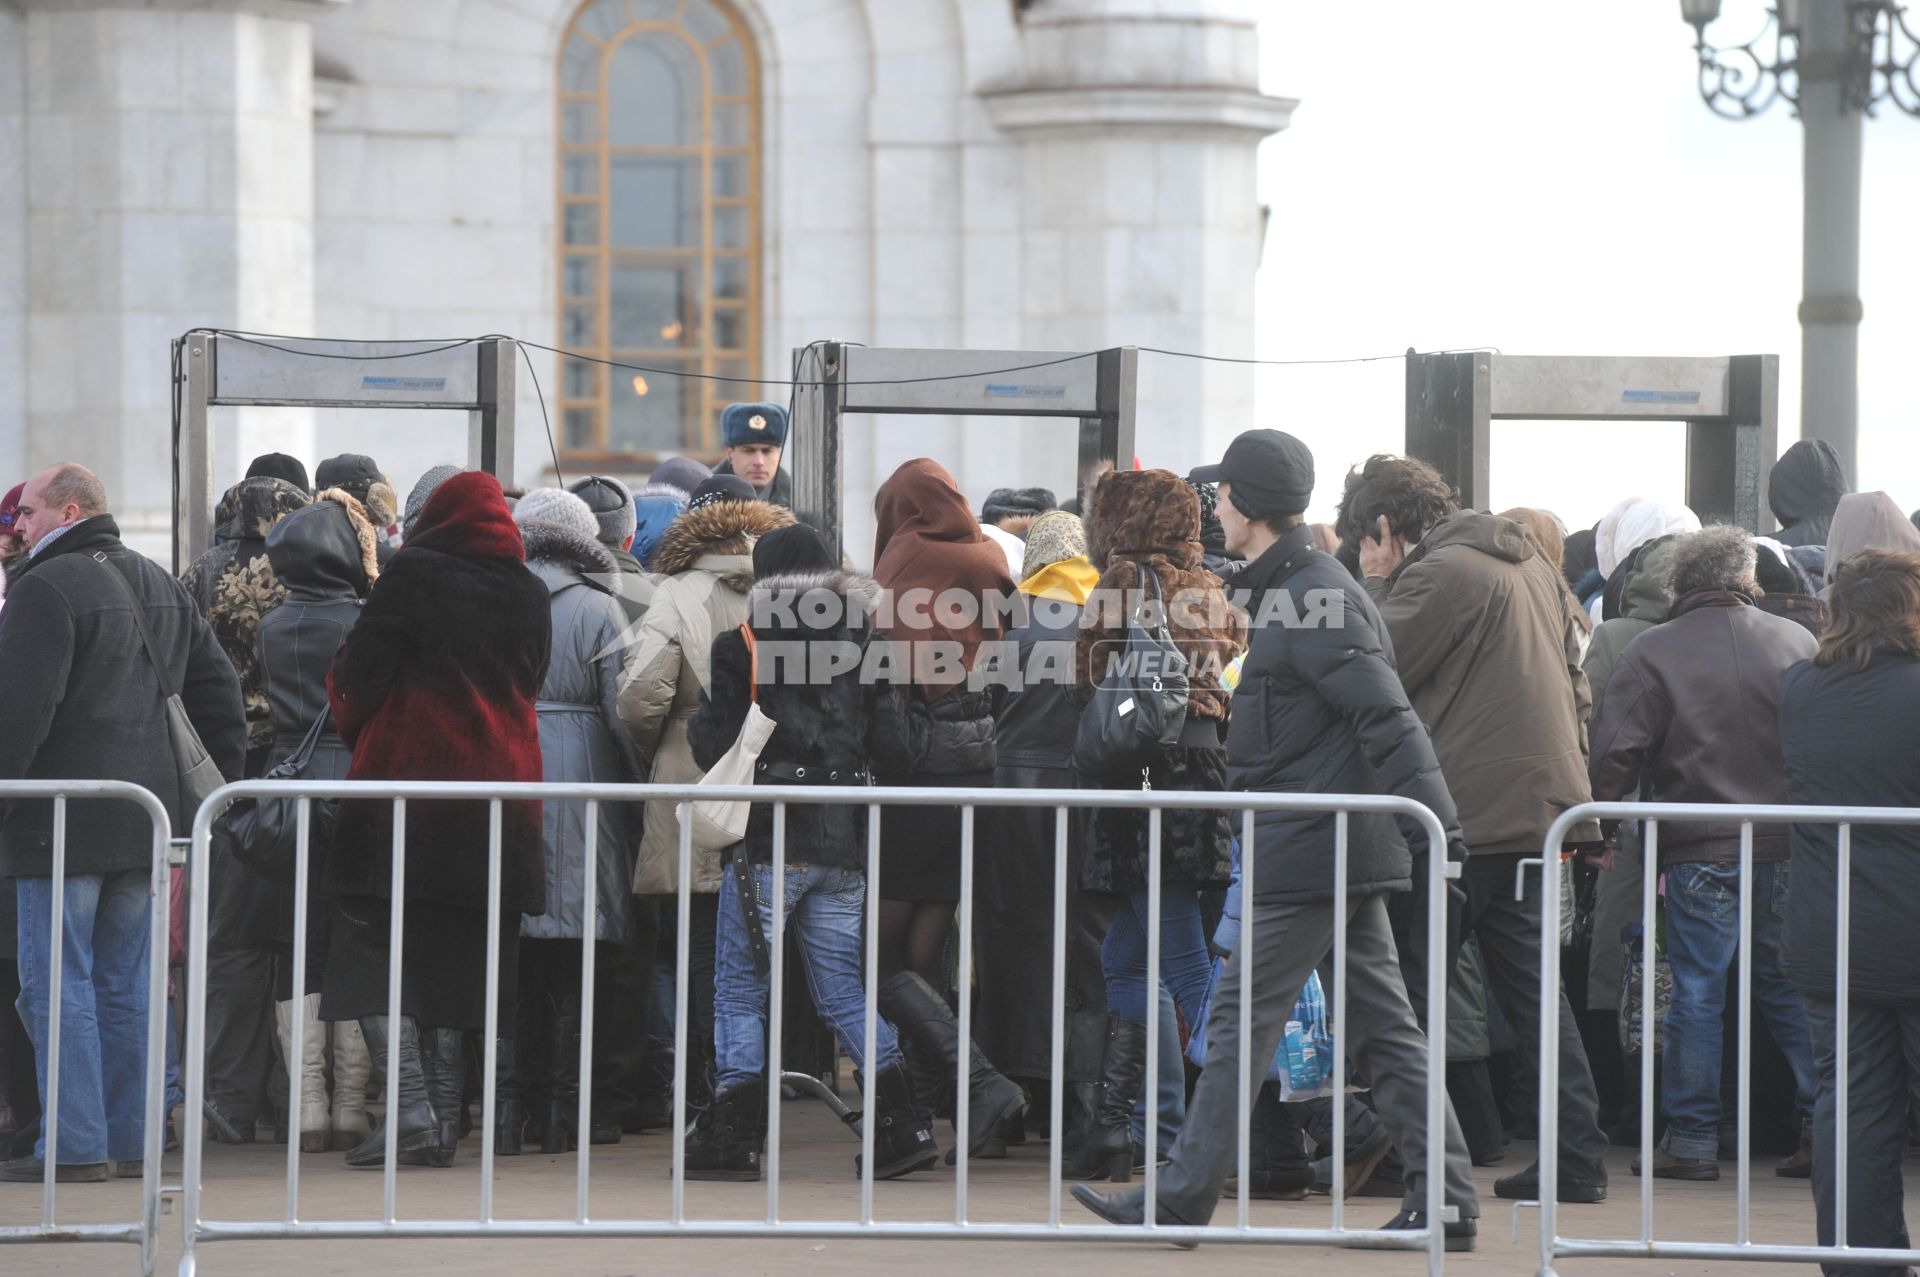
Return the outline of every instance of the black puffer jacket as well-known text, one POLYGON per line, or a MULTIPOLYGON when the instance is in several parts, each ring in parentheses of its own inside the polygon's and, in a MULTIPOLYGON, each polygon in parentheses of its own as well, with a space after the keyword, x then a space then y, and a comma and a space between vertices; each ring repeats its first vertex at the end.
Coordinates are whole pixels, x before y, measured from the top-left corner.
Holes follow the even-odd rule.
POLYGON ((1843 468, 1833 447, 1823 440, 1802 440, 1793 444, 1774 465, 1769 478, 1769 505, 1782 530, 1774 534, 1775 539, 1787 547, 1824 546, 1839 499, 1849 491, 1843 468))
MULTIPOLYGON (((760 756, 756 784, 805 783, 783 773, 785 766, 803 767, 829 784, 856 784, 853 773, 879 771, 878 781, 898 782, 918 767, 926 750, 926 719, 909 711, 904 691, 896 685, 864 679, 858 653, 865 652, 869 632, 866 620, 879 591, 870 579, 837 572, 775 576, 754 583, 749 593, 749 622, 759 650, 758 704, 776 725, 760 756), (797 605, 820 590, 840 600, 829 610, 797 605)), ((736 741, 752 702, 752 660, 738 628, 717 635, 711 648, 710 683, 687 730, 694 761, 709 770, 736 741)), ((865 871, 867 861, 867 807, 794 803, 786 812, 787 859, 865 871)), ((752 862, 767 863, 772 859, 772 805, 754 803, 742 847, 752 862)))
MULTIPOLYGON (((1236 581, 1235 597, 1250 615, 1251 644, 1237 690, 1227 737, 1228 787, 1236 791, 1315 794, 1396 794, 1424 803, 1438 816, 1456 856, 1464 855, 1455 807, 1425 729, 1412 710, 1395 670, 1390 638, 1370 598, 1338 560, 1314 548, 1310 528, 1294 528, 1244 569, 1236 581)), ((1313 901, 1333 898, 1334 815, 1273 812, 1255 817, 1254 897, 1264 901, 1313 901)), ((1391 817, 1357 813, 1349 818, 1349 888, 1354 892, 1406 891, 1412 886, 1408 837, 1391 817)), ((1413 835, 1424 852, 1425 835, 1413 835)))
MULTIPOLYGON (((1787 671, 1780 689, 1779 716, 1789 802, 1805 805, 1920 806, 1920 670, 1920 661, 1880 652, 1863 671, 1847 663, 1825 668, 1804 661, 1787 671)), ((1920 914, 1920 828, 1856 824, 1851 827, 1850 995, 1863 1002, 1911 1005, 1920 1001, 1920 947, 1913 944, 1914 918, 1920 914)), ((1805 998, 1831 1001, 1835 997, 1837 836, 1834 826, 1796 825, 1791 828, 1792 883, 1787 905, 1785 940, 1787 974, 1805 998)))

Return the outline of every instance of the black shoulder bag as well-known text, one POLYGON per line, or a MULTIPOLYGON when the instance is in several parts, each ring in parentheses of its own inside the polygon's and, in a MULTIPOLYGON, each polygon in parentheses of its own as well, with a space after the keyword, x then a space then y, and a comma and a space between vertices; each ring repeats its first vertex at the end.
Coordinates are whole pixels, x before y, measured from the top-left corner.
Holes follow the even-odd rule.
POLYGON ((1147 626, 1148 601, 1143 589, 1141 608, 1130 617, 1122 651, 1108 656, 1108 669, 1080 714, 1072 757, 1076 772, 1102 781, 1117 780, 1144 770, 1167 749, 1180 742, 1189 706, 1189 666, 1170 636, 1159 583, 1151 568, 1142 562, 1141 571, 1153 589, 1153 628, 1147 626))
MULTIPOLYGON (((299 798, 241 798, 230 804, 214 822, 213 836, 223 841, 235 860, 271 882, 290 885, 295 881, 299 798)), ((287 781, 307 779, 319 738, 330 720, 330 711, 322 709, 296 750, 264 774, 262 779, 287 781)), ((337 800, 312 798, 309 822, 309 867, 316 865, 323 849, 330 843, 337 815, 337 800)))

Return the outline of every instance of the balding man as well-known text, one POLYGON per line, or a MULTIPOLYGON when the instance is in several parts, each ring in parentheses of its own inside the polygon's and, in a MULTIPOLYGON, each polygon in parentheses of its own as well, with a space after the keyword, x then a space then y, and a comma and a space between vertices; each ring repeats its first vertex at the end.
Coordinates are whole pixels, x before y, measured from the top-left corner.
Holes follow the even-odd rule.
MULTIPOLYGON (((172 576, 122 543, 102 484, 85 466, 66 462, 38 473, 24 487, 14 524, 30 551, 12 570, 7 604, 0 618, 0 779, 115 779, 141 784, 162 799, 177 830, 186 828, 194 813, 182 804, 164 700, 177 691, 209 754, 228 778, 241 775, 246 732, 237 677, 182 586, 172 576)), ((145 813, 125 802, 81 801, 68 806, 66 825, 60 1098, 56 1177, 62 1183, 106 1180, 111 1160, 123 1177, 140 1174, 143 1144, 152 835, 145 813)), ((15 800, 0 814, 0 879, 13 879, 19 910, 20 1009, 34 1044, 41 1102, 47 1093, 52 915, 52 801, 15 800)), ((0 1181, 39 1181, 47 1152, 43 1138, 32 1156, 0 1165, 0 1181)))

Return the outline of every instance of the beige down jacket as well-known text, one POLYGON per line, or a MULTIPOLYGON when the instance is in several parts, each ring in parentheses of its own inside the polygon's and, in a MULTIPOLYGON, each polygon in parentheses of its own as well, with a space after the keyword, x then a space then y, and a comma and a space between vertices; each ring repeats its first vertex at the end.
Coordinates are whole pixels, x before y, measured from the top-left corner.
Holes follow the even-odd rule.
MULTIPOLYGON (((648 780, 661 784, 688 784, 704 775, 688 747, 687 730, 709 680, 709 658, 713 638, 738 627, 748 616, 747 592, 753 581, 752 548, 760 535, 795 522, 791 511, 762 502, 723 501, 684 514, 665 531, 653 554, 653 568, 662 575, 620 679, 618 709, 640 752, 652 760, 648 780)), ((678 890, 679 822, 674 802, 648 802, 632 888, 635 895, 671 894, 678 890)), ((717 894, 721 883, 721 853, 693 850, 692 891, 717 894)))

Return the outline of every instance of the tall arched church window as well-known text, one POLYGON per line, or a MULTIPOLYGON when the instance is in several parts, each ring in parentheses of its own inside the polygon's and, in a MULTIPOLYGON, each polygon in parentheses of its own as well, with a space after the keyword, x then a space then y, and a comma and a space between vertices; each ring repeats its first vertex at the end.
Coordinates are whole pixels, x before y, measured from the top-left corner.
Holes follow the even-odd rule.
POLYGON ((569 350, 664 370, 659 375, 561 357, 563 451, 576 458, 618 458, 718 449, 718 414, 728 401, 757 397, 753 385, 668 375, 675 372, 744 377, 758 375, 760 341, 759 75, 756 51, 740 15, 719 0, 586 0, 570 22, 560 53, 558 137, 558 344, 569 350))

